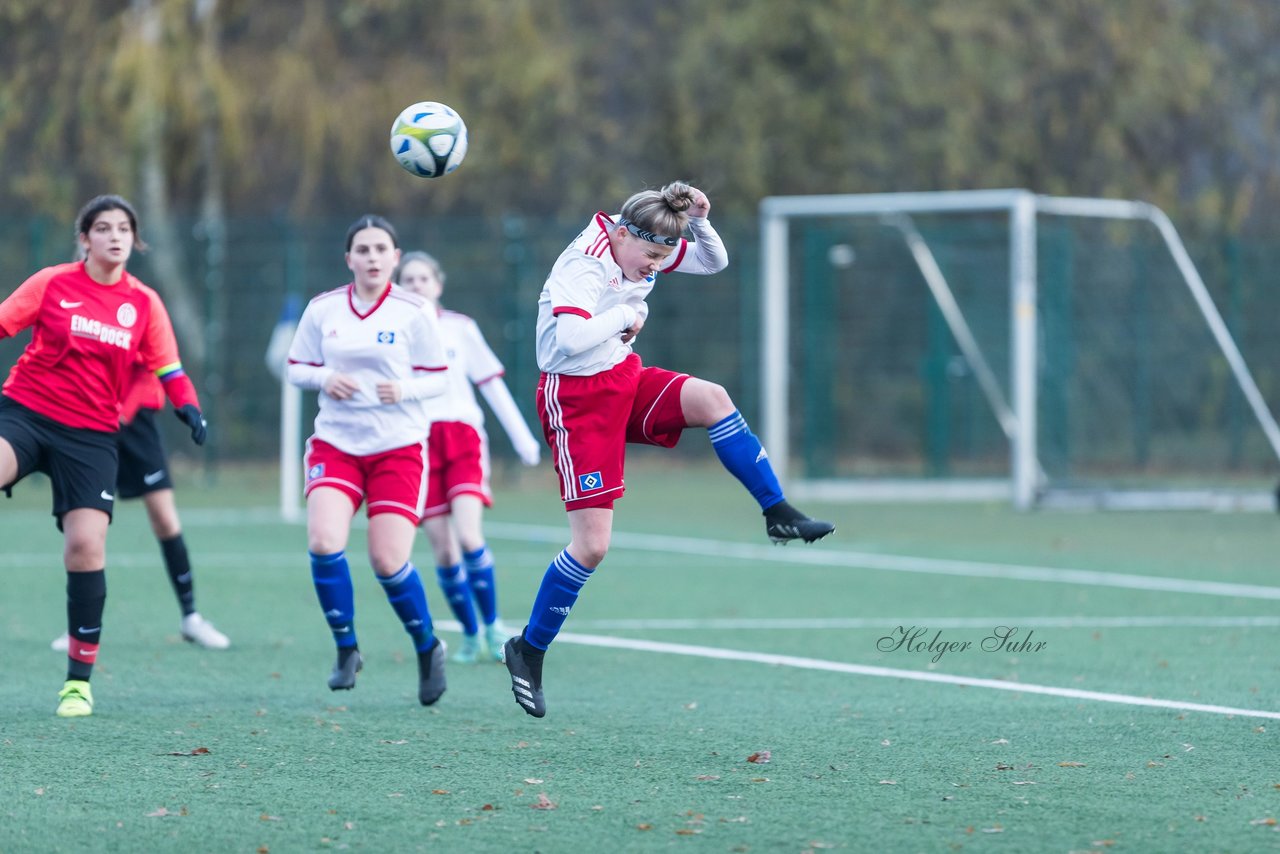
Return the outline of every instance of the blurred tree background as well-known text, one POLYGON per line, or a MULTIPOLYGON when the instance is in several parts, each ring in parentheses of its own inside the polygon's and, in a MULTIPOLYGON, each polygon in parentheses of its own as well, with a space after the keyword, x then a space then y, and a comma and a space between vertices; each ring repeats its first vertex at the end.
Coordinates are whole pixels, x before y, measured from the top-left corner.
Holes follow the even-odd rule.
MULTIPOLYGON (((228 387, 249 382, 251 370, 230 352, 244 336, 260 354, 283 293, 306 294, 341 283, 341 228, 362 211, 377 211, 407 225, 409 249, 423 244, 442 253, 454 280, 503 277, 508 290, 446 296, 461 310, 497 312, 488 331, 521 380, 528 381, 530 305, 553 256, 593 210, 616 208, 633 190, 684 177, 708 191, 741 269, 728 288, 749 286, 757 204, 765 195, 1023 187, 1042 193, 1143 199, 1163 207, 1184 231, 1203 236, 1280 235, 1280 4, 1253 0, 965 0, 814 0, 793 4, 756 0, 606 4, 588 0, 312 0, 297 3, 209 0, 5 0, 0 5, 0 229, 0 266, 10 289, 40 264, 65 259, 73 213, 90 195, 118 191, 138 203, 152 248, 141 274, 166 295, 187 353, 224 409, 250 425, 271 410, 270 397, 250 405, 224 397, 228 387), (395 165, 386 142, 393 118, 409 103, 431 99, 455 106, 469 124, 470 150, 464 166, 447 180, 416 179, 395 165), (529 229, 547 231, 547 248, 534 245, 529 229)), ((749 364, 753 309, 736 309, 731 293, 715 310, 749 364)), ((687 299, 669 310, 691 314, 687 299)))

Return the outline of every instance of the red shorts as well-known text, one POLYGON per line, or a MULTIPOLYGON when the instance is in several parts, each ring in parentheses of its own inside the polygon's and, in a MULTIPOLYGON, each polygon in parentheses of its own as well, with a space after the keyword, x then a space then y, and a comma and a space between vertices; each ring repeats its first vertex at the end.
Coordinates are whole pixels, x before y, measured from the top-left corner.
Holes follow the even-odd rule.
POLYGON ((460 495, 468 494, 477 496, 487 508, 493 506, 490 490, 487 439, 474 427, 466 422, 433 422, 428 440, 429 464, 427 501, 423 519, 450 514, 450 503, 460 495))
POLYGON ((305 459, 306 473, 305 496, 318 487, 329 487, 342 491, 352 502, 355 510, 367 500, 367 515, 371 517, 384 513, 396 513, 412 520, 415 525, 421 520, 427 489, 426 469, 427 457, 425 442, 366 456, 350 455, 323 441, 313 437, 307 440, 305 459))
POLYGON ((655 367, 643 367, 639 356, 633 353, 612 369, 589 377, 543 373, 537 391, 537 409, 559 479, 562 497, 568 510, 592 507, 609 507, 626 492, 623 475, 626 443, 674 447, 687 426, 680 402, 680 390, 690 376, 655 367))

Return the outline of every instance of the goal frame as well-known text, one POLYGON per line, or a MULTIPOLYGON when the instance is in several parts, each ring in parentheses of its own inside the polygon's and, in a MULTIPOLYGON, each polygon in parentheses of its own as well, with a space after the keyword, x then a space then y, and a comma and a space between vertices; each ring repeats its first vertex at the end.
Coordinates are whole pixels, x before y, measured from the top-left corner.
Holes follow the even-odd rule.
MULTIPOLYGON (((1280 429, 1170 218, 1155 205, 1138 201, 1040 195, 1025 189, 988 190, 834 195, 771 196, 760 202, 761 288, 761 372, 762 434, 776 474, 794 490, 831 498, 857 498, 850 489, 835 489, 833 483, 788 478, 790 450, 789 406, 789 241, 791 221, 807 217, 957 213, 1007 213, 1009 226, 1009 264, 1011 392, 1010 411, 996 413, 1010 441, 1010 479, 1005 481, 966 485, 942 480, 924 483, 906 492, 884 482, 858 482, 863 495, 933 500, 1009 498, 1018 510, 1029 510, 1043 503, 1047 493, 1037 454, 1037 357, 1038 313, 1037 226, 1040 215, 1149 222, 1158 231, 1275 455, 1280 460, 1280 429)), ((1154 492, 1127 499, 1099 497, 1104 506, 1162 507, 1221 506, 1222 496, 1169 493, 1166 500, 1154 492)), ((1271 494, 1235 501, 1243 509, 1273 508, 1271 494)), ((945 315, 949 308, 932 281, 929 286, 945 315)), ((952 329, 962 347, 967 343, 954 323, 952 329)), ((916 256, 924 271, 928 261, 916 256)))

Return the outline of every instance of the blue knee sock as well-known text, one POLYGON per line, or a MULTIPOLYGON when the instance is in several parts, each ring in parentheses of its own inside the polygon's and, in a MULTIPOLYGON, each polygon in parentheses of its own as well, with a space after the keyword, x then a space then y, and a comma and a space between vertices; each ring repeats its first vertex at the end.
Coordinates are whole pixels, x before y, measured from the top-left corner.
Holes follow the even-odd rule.
POLYGON ((535 599, 529 622, 524 631, 524 638, 536 648, 545 650, 556 636, 577 599, 580 591, 593 571, 579 564, 566 550, 562 550, 550 564, 545 574, 535 599))
POLYGON ((320 605, 339 649, 357 647, 357 639, 354 627, 354 603, 353 588, 348 564, 343 551, 327 555, 309 553, 313 582, 320 605))
POLYGON ((379 578, 389 601, 407 631, 413 640, 416 651, 421 652, 428 651, 434 643, 433 627, 427 604, 425 591, 419 574, 411 562, 407 562, 394 576, 379 578))
POLYGON ((725 468, 743 484, 764 510, 784 500, 782 490, 767 455, 758 439, 752 432, 739 412, 735 412, 709 428, 709 434, 714 450, 725 468))
POLYGON ((481 617, 486 625, 491 625, 497 620, 496 591, 494 575, 494 561, 491 553, 485 545, 476 551, 463 553, 467 578, 473 598, 480 611, 481 617))
POLYGON ((459 564, 448 567, 437 567, 436 571, 440 587, 451 611, 462 627, 464 634, 472 636, 477 635, 478 629, 472 602, 471 590, 468 585, 468 577, 459 564))

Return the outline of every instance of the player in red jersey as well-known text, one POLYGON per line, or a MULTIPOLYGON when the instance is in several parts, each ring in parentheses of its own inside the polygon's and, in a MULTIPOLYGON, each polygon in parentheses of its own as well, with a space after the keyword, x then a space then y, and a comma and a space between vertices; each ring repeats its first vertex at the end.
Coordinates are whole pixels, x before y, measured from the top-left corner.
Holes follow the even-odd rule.
POLYGON ((134 247, 145 248, 137 235, 137 217, 131 205, 118 195, 92 198, 77 215, 77 236, 84 260, 41 269, 0 304, 0 339, 32 327, 33 335, 0 391, 0 487, 6 492, 32 471, 42 471, 52 479, 53 514, 65 539, 64 560, 67 578, 68 671, 57 709, 59 717, 91 715, 93 703, 89 681, 99 648, 105 594, 106 535, 114 506, 118 457, 116 443, 123 397, 135 363, 157 374, 179 418, 189 425, 194 442, 204 444, 206 429, 195 388, 182 369, 176 341, 167 312, 157 293, 127 272, 126 265, 134 247))
MULTIPOLYGON (((230 640, 196 609, 192 567, 179 516, 164 443, 156 419, 156 413, 165 407, 165 395, 162 385, 156 376, 139 365, 135 367, 128 391, 122 405, 120 431, 117 435, 118 465, 116 499, 142 498, 152 530, 160 546, 166 571, 182 612, 180 632, 184 639, 205 649, 227 649, 230 645, 230 640)), ((64 632, 51 645, 56 652, 69 649, 70 636, 64 632)))

